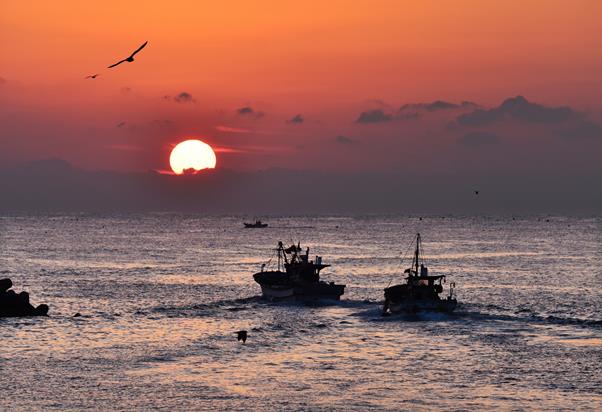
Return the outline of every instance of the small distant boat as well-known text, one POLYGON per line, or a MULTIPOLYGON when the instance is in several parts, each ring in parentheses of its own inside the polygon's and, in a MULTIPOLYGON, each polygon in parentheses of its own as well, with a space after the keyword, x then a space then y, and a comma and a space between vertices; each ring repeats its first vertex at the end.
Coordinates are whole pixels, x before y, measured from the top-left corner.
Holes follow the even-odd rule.
POLYGON ((420 255, 421 251, 421 239, 420 234, 417 234, 416 241, 416 246, 413 258, 412 266, 404 271, 407 275, 405 279, 405 283, 391 286, 384 289, 385 300, 383 308, 383 315, 396 314, 401 313, 412 314, 424 311, 452 312, 457 307, 457 301, 454 297, 454 282, 450 283, 449 294, 444 300, 438 295, 443 292, 443 284, 446 278, 445 275, 440 275, 432 276, 428 274, 428 270, 423 260, 420 255))
POLYGON ((340 296, 344 294, 345 285, 337 284, 320 280, 320 271, 330 265, 322 263, 322 256, 316 256, 315 261, 309 259, 309 247, 303 255, 299 244, 285 248, 282 242, 278 242, 277 250, 277 270, 265 271, 265 264, 262 265, 261 271, 253 275, 254 279, 261 287, 263 297, 272 300, 288 299, 299 300, 324 299, 340 300, 340 296))
POLYGON ((244 223, 245 228, 263 228, 268 227, 268 224, 266 223, 262 223, 261 220, 257 220, 253 223, 244 223))

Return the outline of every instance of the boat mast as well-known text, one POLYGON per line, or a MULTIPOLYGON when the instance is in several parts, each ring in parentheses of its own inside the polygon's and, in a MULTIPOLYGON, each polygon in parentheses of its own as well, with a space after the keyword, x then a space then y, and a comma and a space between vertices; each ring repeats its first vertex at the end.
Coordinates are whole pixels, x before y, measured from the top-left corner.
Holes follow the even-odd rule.
POLYGON ((420 250, 419 252, 421 238, 419 232, 417 235, 416 245, 415 256, 415 273, 417 277, 419 273, 418 268, 419 270, 419 256, 420 250))

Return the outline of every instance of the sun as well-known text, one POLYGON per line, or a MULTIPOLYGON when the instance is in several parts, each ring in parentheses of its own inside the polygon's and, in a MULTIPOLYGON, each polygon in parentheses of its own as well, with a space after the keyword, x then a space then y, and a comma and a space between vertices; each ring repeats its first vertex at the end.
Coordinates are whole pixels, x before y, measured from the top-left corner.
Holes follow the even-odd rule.
POLYGON ((216 167, 216 156, 211 146, 199 140, 192 139, 178 143, 172 150, 170 156, 170 165, 174 173, 179 174, 183 174, 192 171, 196 172, 203 169, 212 169, 216 167))

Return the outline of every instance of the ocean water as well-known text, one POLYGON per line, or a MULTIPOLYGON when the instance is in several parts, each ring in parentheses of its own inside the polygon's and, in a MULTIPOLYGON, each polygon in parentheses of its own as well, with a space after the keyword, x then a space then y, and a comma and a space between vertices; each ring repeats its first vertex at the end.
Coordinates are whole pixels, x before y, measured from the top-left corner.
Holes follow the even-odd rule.
POLYGON ((0 410, 147 410, 152 409, 175 410, 463 410, 520 409, 601 410, 602 401, 602 219, 553 216, 509 217, 393 216, 271 217, 268 229, 242 229, 243 216, 212 217, 174 214, 131 215, 5 216, 0 218, 0 277, 11 277, 16 291, 29 290, 33 304, 50 304, 49 318, 0 319, 0 410), (300 242, 333 266, 323 271, 323 278, 348 285, 341 302, 306 305, 265 302, 258 298, 260 291, 251 276, 272 256, 277 240, 300 242), (420 231, 431 274, 445 274, 456 283, 459 307, 454 315, 424 314, 413 317, 380 317, 383 288, 398 281, 410 261, 404 259, 416 233, 420 231), (247 344, 236 342, 235 330, 249 330, 247 344))

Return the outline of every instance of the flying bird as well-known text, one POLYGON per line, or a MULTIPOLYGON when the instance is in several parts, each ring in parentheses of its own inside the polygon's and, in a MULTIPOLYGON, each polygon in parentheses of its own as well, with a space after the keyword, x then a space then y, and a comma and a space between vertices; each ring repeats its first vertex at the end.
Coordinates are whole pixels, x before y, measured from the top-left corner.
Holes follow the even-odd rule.
POLYGON ((479 190, 475 190, 474 192, 476 196, 477 195, 479 194, 479 190))
POLYGON ((247 331, 245 330, 242 330, 235 332, 237 335, 237 341, 243 341, 243 343, 246 343, 247 337, 247 331))
POLYGON ((86 79, 90 79, 88 78, 94 79, 101 74, 95 74, 93 75, 89 75, 84 78, 86 79))
POLYGON ((110 66, 108 66, 108 68, 112 68, 119 65, 120 64, 126 62, 133 62, 134 60, 134 56, 139 52, 147 45, 148 41, 147 41, 143 44, 128 57, 110 66))

